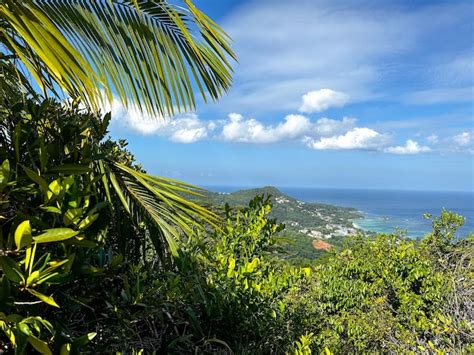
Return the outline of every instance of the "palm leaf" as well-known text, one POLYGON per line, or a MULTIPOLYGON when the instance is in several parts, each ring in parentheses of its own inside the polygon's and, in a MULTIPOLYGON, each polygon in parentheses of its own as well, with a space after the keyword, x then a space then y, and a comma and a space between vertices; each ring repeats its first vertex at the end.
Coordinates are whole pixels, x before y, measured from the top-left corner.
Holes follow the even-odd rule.
POLYGON ((158 252, 162 252, 163 240, 167 245, 173 257, 177 255, 182 237, 193 233, 195 229, 202 229, 204 224, 216 225, 219 220, 218 216, 186 198, 186 194, 198 195, 198 188, 173 180, 160 177, 155 177, 138 171, 123 164, 114 162, 107 162, 106 184, 110 185, 107 190, 114 192, 125 209, 137 223, 144 222, 149 226, 149 237, 158 252))
POLYGON ((111 102, 113 94, 117 94, 126 106, 133 105, 143 111, 160 116, 171 115, 176 111, 191 110, 195 108, 196 100, 193 90, 196 86, 206 102, 208 96, 215 101, 230 87, 232 70, 228 58, 235 58, 229 44, 229 37, 211 20, 199 11, 189 0, 185 1, 185 7, 172 6, 165 1, 139 0, 130 1, 122 0, 33 0, 27 1, 5 0, 0 5, 0 23, 5 24, 0 30, 0 43, 10 52, 16 55, 35 78, 42 89, 56 92, 58 86, 73 97, 82 97, 94 108, 100 108, 105 97, 111 102))

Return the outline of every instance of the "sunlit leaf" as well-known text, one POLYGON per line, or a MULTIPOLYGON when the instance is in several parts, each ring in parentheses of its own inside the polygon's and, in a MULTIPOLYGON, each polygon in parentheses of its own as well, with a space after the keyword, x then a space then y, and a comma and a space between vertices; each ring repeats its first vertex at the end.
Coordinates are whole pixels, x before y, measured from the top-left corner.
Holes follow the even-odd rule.
POLYGON ((31 225, 29 220, 28 220, 21 222, 16 229, 14 235, 15 243, 18 251, 20 249, 31 244, 32 240, 32 234, 31 225))
POLYGON ((43 294, 33 289, 27 288, 26 290, 33 295, 42 301, 52 306, 59 308, 59 306, 53 298, 49 296, 43 294))
POLYGON ((49 229, 37 236, 33 237, 34 241, 37 243, 43 243, 58 242, 66 240, 71 238, 79 234, 80 233, 69 228, 55 228, 53 229, 49 229))

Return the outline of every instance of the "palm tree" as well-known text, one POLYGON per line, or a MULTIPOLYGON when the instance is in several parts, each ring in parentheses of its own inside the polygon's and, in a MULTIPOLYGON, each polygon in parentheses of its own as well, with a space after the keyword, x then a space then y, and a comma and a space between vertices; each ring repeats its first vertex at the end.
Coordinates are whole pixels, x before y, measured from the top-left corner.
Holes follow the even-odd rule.
MULTIPOLYGON (((3 0, 0 4, 0 80, 0 94, 9 94, 12 81, 21 88, 24 95, 34 96, 38 94, 60 98, 68 97, 81 101, 89 110, 97 111, 116 96, 127 106, 133 106, 160 119, 171 116, 178 111, 192 110, 197 106, 194 91, 198 91, 204 101, 218 99, 231 85, 231 61, 235 56, 230 47, 230 40, 220 27, 196 8, 190 0, 184 0, 183 6, 172 5, 165 0, 3 0)), ((183 193, 195 193, 195 187, 175 181, 149 175, 113 161, 103 159, 95 165, 103 177, 103 187, 109 199, 120 200, 126 211, 138 219, 151 221, 150 229, 167 241, 171 251, 176 254, 175 239, 182 233, 191 232, 191 225, 199 225, 199 220, 216 221, 216 216, 182 196, 183 193)))

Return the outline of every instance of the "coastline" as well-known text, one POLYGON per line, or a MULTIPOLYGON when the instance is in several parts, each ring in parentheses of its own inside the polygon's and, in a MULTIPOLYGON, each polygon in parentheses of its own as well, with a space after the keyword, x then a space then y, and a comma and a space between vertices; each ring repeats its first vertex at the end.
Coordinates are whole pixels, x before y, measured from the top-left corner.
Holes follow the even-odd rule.
MULTIPOLYGON (((430 213, 434 216, 438 216, 444 208, 458 213, 466 219, 465 225, 459 229, 457 236, 462 237, 474 232, 474 192, 451 192, 443 191, 437 192, 413 191, 372 190, 305 188, 291 188, 285 187, 280 190, 292 198, 309 203, 325 204, 331 206, 356 210, 363 217, 350 220, 354 227, 365 232, 392 234, 403 234, 407 237, 416 239, 424 236, 432 230, 431 221, 424 218, 424 213, 430 213)), ((237 187, 223 186, 208 186, 209 189, 226 194, 245 189, 237 187)))

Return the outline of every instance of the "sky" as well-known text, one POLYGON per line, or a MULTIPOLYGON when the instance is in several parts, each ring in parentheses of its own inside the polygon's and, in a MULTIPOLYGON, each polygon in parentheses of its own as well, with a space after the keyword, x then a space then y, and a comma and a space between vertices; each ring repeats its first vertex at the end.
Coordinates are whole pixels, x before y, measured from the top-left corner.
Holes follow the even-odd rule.
POLYGON ((232 38, 238 62, 234 63, 234 82, 229 92, 216 103, 206 104, 199 99, 196 112, 184 113, 165 121, 131 110, 127 111, 116 101, 113 106, 113 119, 110 130, 113 138, 127 138, 131 151, 148 172, 174 178, 202 186, 248 186, 313 187, 474 191, 474 24, 474 1, 408 1, 266 0, 244 1, 220 0, 194 0, 195 5, 216 21, 232 38))

